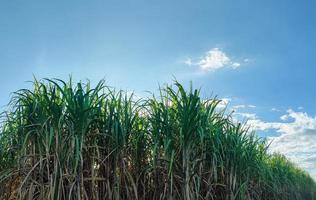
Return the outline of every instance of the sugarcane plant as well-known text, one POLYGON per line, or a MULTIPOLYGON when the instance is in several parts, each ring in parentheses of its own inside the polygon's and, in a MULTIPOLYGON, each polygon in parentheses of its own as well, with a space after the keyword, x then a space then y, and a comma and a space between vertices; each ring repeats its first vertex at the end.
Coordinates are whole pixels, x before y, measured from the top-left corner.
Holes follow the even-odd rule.
POLYGON ((106 86, 103 80, 92 88, 89 81, 74 83, 71 78, 68 82, 56 79, 35 80, 32 89, 21 89, 14 93, 7 110, 2 114, 0 137, 0 199, 49 199, 53 200, 92 199, 98 200, 105 199, 221 199, 229 200, 256 199, 268 200, 289 199, 316 199, 316 185, 313 179, 303 170, 299 168, 282 155, 268 153, 268 144, 266 140, 258 137, 246 124, 235 122, 231 115, 218 107, 220 102, 217 98, 201 99, 200 91, 191 87, 187 90, 178 82, 159 88, 158 95, 152 93, 149 97, 141 99, 132 94, 106 86))

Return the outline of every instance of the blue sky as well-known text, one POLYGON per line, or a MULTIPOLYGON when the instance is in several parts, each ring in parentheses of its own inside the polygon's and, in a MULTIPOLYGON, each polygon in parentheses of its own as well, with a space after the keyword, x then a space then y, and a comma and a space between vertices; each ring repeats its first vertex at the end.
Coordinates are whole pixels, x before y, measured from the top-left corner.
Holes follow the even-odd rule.
POLYGON ((272 149, 285 154, 316 177, 316 136, 316 83, 314 79, 316 72, 315 50, 316 46, 316 1, 244 1, 226 1, 222 0, 212 1, 136 1, 82 1, 21 1, 5 0, 0 2, 0 88, 1 94, 0 105, 4 106, 9 100, 10 93, 18 89, 31 86, 26 81, 32 80, 34 75, 38 78, 51 77, 66 78, 71 74, 77 80, 89 78, 94 82, 105 78, 110 85, 140 93, 146 90, 154 91, 159 84, 169 83, 175 78, 187 85, 192 80, 194 87, 202 87, 202 94, 206 96, 216 94, 227 102, 230 108, 235 110, 237 119, 248 119, 261 136, 273 137, 274 143, 272 149))

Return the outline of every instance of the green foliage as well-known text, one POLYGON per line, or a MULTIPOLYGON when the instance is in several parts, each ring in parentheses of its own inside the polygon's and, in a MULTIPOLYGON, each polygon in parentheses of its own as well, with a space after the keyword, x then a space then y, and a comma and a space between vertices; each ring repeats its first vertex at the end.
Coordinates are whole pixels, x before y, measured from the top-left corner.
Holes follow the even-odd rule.
POLYGON ((267 153, 267 145, 265 141, 258 138, 243 125, 234 123, 232 119, 217 108, 219 99, 201 100, 198 89, 186 91, 177 81, 173 87, 169 86, 160 89, 160 95, 139 101, 132 95, 106 87, 102 80, 95 88, 91 88, 90 83, 77 83, 46 79, 42 81, 34 80, 34 90, 23 89, 16 92, 10 104, 10 110, 4 113, 0 136, 0 199, 129 199, 268 199, 314 199, 316 194, 316 186, 312 178, 281 155, 271 155, 267 153))

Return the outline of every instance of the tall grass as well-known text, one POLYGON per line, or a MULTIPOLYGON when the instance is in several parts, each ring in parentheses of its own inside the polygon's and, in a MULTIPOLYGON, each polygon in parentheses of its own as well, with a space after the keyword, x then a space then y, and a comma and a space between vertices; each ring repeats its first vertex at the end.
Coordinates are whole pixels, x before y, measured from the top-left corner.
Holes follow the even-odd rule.
POLYGON ((178 82, 160 89, 160 95, 141 100, 125 92, 115 90, 104 85, 103 80, 92 89, 89 82, 75 84, 71 81, 53 80, 46 79, 41 81, 35 80, 33 90, 23 89, 15 92, 8 111, 4 112, 0 136, 0 199, 96 199, 225 199, 230 200, 241 199, 316 199, 316 184, 309 175, 294 165, 282 155, 266 153, 268 146, 264 140, 258 138, 243 125, 239 123, 234 123, 231 116, 216 108, 220 100, 213 99, 202 100, 198 90, 190 89, 186 90, 178 82))

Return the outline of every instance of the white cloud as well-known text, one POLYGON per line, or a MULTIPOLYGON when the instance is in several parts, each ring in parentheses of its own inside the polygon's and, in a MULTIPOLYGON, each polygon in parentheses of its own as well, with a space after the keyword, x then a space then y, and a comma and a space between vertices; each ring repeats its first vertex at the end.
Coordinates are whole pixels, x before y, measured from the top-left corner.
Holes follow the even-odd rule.
POLYGON ((274 130, 279 133, 279 136, 269 137, 268 140, 272 142, 269 149, 273 152, 279 152, 285 155, 289 158, 299 166, 306 170, 316 179, 316 116, 311 116, 304 112, 296 112, 291 109, 289 109, 286 114, 281 116, 280 119, 284 122, 265 122, 257 118, 250 119, 247 122, 253 129, 266 131, 269 130, 274 130), (291 122, 287 121, 292 118, 291 122))
POLYGON ((271 111, 276 112, 280 112, 280 110, 276 108, 272 108, 271 111))
POLYGON ((211 71, 209 70, 214 70, 225 67, 226 66, 230 64, 231 62, 230 58, 226 55, 226 53, 217 48, 214 48, 212 49, 206 53, 206 54, 198 63, 198 64, 202 70, 211 71))
MULTIPOLYGON (((183 63, 190 66, 192 65, 197 66, 203 71, 212 71, 227 67, 229 68, 236 69, 240 67, 241 63, 236 61, 232 61, 232 60, 225 52, 218 48, 214 48, 206 52, 204 56, 198 59, 187 58, 183 63)), ((244 62, 248 62, 248 59, 244 59, 244 62)))
POLYGON ((232 67, 235 69, 239 67, 240 67, 241 64, 237 62, 233 62, 235 63, 232 63, 232 67))
POLYGON ((233 110, 234 109, 246 108, 246 105, 237 105, 233 106, 233 110))
POLYGON ((236 105, 232 107, 233 109, 237 110, 238 109, 251 108, 256 108, 256 106, 254 105, 246 105, 240 104, 242 105, 236 105))
POLYGON ((257 130, 261 130, 264 131, 270 129, 279 129, 281 125, 281 123, 275 122, 265 122, 257 118, 253 119, 251 119, 247 121, 247 124, 251 126, 251 129, 257 130))
POLYGON ((279 118, 283 121, 287 121, 289 117, 287 114, 285 115, 283 115, 279 118))
POLYGON ((257 118, 256 114, 252 113, 251 113, 238 112, 234 113, 235 117, 236 115, 241 117, 247 120, 253 120, 257 118))

